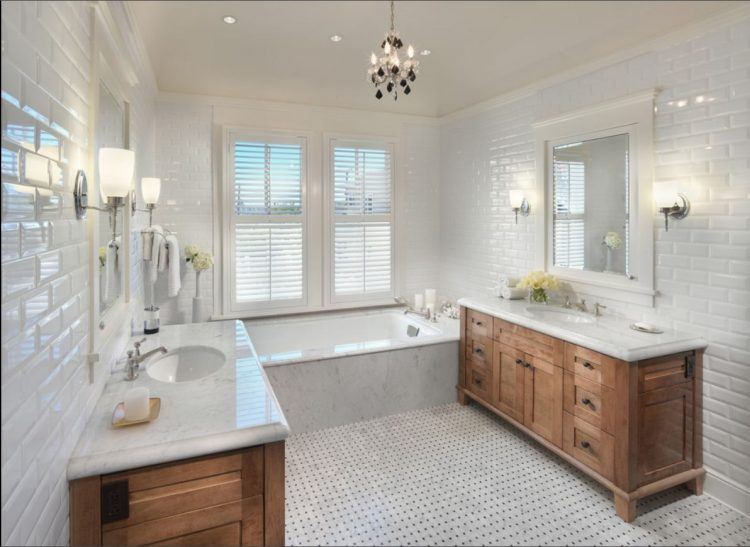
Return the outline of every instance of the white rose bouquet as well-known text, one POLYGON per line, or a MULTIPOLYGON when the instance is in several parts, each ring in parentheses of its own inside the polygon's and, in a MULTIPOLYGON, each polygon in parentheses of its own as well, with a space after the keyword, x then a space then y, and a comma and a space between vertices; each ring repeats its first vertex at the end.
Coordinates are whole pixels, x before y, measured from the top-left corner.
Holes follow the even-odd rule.
POLYGON ((196 298, 200 297, 200 273, 211 268, 214 263, 212 255, 202 250, 196 245, 190 245, 185 248, 186 263, 187 262, 191 263, 196 274, 196 298))
POLYGON ((602 244, 611 249, 617 249, 622 246, 623 242, 620 236, 617 232, 610 231, 603 237, 602 244))
POLYGON ((516 287, 530 290, 530 296, 532 301, 542 303, 546 303, 548 299, 547 291, 552 290, 557 290, 560 285, 558 279, 554 276, 548 273, 541 271, 533 271, 523 277, 516 287))

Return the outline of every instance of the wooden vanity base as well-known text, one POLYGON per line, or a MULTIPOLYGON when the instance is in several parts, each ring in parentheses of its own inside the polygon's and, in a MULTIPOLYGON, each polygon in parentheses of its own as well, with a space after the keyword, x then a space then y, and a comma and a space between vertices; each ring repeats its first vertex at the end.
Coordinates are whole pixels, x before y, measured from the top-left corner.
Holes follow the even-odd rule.
POLYGON ((70 525, 71 545, 283 545, 285 540, 284 498, 285 480, 284 440, 245 449, 70 481, 70 525))
POLYGON ((696 349, 634 362, 622 361, 462 306, 458 394, 458 402, 463 405, 473 400, 495 413, 613 492, 617 514, 628 523, 636 519, 636 500, 680 484, 686 484, 695 495, 701 495, 704 477, 702 461, 702 349, 696 349))

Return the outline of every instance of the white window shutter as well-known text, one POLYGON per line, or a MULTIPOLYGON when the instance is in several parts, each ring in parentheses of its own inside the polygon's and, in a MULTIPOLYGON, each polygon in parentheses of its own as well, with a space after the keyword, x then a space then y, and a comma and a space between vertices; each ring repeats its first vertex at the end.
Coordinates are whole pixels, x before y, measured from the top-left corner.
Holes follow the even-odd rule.
POLYGON ((578 161, 568 161, 555 159, 553 164, 554 174, 554 222, 553 241, 554 265, 574 269, 585 269, 585 163, 578 161))

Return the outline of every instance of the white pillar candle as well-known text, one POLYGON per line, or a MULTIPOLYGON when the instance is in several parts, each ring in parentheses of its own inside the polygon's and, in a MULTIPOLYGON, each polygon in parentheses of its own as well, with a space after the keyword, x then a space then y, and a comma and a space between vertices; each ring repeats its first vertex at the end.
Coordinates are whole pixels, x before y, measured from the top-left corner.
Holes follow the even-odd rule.
POLYGON ((124 400, 124 420, 129 421, 142 420, 147 418, 150 412, 149 405, 149 397, 150 393, 148 388, 144 387, 131 388, 125 395, 124 400))
POLYGON ((433 308, 436 303, 436 290, 434 289, 426 289, 425 292, 425 304, 428 306, 432 304, 433 308))
POLYGON ((424 307, 424 295, 421 293, 416 293, 414 296, 414 308, 417 310, 422 310, 424 307))

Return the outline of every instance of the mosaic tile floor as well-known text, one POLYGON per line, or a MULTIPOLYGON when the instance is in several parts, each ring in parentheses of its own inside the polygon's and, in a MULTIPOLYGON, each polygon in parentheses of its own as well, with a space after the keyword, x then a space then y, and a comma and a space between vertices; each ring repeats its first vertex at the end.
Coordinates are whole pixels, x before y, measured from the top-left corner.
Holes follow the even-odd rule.
POLYGON ((610 492, 482 408, 451 404, 293 436, 287 441, 286 538, 288 545, 593 545, 750 545, 750 520, 709 496, 693 497, 681 486, 639 502, 637 520, 632 524, 623 523, 615 514, 610 492))

